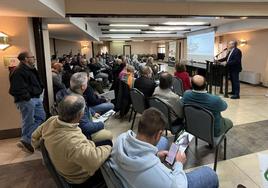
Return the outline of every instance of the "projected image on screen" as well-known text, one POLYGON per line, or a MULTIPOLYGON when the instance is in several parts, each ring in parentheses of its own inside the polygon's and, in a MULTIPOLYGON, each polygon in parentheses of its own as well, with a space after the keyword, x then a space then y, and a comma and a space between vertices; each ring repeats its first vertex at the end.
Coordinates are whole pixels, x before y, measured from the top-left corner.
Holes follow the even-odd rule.
POLYGON ((213 32, 210 32, 206 33, 194 35, 191 35, 187 37, 187 56, 188 60, 192 60, 198 62, 206 62, 206 60, 213 61, 214 57, 214 43, 215 33, 213 32))

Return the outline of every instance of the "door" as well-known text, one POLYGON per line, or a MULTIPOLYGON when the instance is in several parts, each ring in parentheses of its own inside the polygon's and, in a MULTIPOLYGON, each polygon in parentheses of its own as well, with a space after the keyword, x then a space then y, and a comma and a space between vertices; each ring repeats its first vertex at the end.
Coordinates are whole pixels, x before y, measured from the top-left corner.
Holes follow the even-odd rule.
POLYGON ((123 55, 126 56, 131 57, 131 45, 123 45, 123 55))

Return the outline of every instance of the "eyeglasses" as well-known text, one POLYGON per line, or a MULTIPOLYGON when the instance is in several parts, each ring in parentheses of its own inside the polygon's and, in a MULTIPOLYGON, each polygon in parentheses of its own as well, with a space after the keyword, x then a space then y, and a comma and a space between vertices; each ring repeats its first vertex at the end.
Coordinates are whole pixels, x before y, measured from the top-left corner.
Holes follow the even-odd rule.
POLYGON ((26 58, 35 58, 35 56, 29 56, 26 58))

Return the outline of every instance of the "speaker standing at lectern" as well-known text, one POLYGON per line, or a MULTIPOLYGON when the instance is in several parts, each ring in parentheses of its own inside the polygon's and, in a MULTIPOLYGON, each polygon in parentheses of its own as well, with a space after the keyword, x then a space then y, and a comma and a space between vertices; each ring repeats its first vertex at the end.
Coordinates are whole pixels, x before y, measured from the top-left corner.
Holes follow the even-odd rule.
POLYGON ((241 65, 242 54, 241 50, 237 48, 237 41, 230 41, 228 45, 228 49, 229 51, 226 56, 227 57, 218 60, 219 62, 223 62, 226 61, 229 73, 232 86, 232 91, 228 94, 232 94, 231 100, 232 99, 239 99, 240 97, 240 87, 239 74, 242 70, 242 63, 241 65))

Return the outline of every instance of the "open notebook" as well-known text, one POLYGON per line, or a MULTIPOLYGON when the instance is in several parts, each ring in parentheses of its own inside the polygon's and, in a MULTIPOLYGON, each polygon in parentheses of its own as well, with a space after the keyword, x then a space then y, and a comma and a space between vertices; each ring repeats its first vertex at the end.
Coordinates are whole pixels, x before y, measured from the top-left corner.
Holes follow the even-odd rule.
POLYGON ((114 110, 110 110, 98 118, 93 117, 95 118, 93 118, 93 122, 106 122, 104 121, 108 120, 108 118, 116 113, 114 110))

